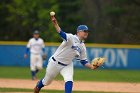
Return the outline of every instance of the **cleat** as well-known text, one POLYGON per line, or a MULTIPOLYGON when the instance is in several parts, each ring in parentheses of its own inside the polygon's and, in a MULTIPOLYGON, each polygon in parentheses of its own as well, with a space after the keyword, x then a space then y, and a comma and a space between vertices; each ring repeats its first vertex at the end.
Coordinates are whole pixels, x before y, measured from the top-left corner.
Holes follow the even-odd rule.
POLYGON ((34 93, 39 93, 40 89, 37 87, 34 88, 34 93))
POLYGON ((31 78, 33 79, 31 80, 37 80, 37 77, 35 76, 31 78))

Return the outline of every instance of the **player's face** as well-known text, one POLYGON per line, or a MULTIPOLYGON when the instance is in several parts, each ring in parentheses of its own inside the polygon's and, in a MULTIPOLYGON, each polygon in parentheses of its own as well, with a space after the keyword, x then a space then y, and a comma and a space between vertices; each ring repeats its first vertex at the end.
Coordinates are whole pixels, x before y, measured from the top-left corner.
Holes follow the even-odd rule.
POLYGON ((88 31, 81 31, 80 30, 79 35, 82 40, 85 40, 88 36, 88 31))
POLYGON ((35 38, 39 38, 39 34, 34 34, 33 37, 35 38))

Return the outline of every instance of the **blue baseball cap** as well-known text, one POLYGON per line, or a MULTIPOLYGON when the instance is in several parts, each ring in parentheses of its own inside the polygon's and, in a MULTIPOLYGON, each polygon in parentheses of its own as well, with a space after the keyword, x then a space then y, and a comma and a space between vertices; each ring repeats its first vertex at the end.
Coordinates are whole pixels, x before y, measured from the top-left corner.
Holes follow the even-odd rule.
POLYGON ((77 28, 77 32, 82 31, 88 31, 88 27, 85 25, 79 25, 77 28))
POLYGON ((37 30, 35 30, 33 34, 39 34, 39 31, 37 30))

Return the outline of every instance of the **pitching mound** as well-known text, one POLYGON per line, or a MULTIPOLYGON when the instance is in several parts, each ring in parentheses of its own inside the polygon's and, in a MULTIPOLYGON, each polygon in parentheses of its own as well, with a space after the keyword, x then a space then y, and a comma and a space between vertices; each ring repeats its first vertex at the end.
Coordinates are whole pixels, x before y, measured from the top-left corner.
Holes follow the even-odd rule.
MULTIPOLYGON (((98 82, 82 81, 75 81, 74 84, 73 90, 80 91, 96 91, 111 92, 118 92, 133 93, 140 93, 140 83, 125 83, 109 82, 98 82)), ((35 86, 37 82, 37 81, 28 80, 22 79, 0 79, 0 87, 3 88, 18 88, 29 89, 33 89, 35 86)), ((53 81, 51 85, 45 87, 42 89, 48 90, 46 89, 53 90, 63 90, 64 88, 64 82, 62 81, 53 81)))

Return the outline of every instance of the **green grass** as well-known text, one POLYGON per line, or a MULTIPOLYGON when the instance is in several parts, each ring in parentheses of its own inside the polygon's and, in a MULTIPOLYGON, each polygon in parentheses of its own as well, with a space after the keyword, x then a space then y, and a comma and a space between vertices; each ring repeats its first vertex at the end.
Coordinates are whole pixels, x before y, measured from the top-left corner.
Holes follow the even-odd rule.
MULTIPOLYGON (((8 93, 13 92, 33 92, 33 90, 31 89, 26 89, 12 88, 0 88, 0 93, 3 92, 10 92, 8 93)), ((45 92, 50 93, 64 93, 64 91, 54 90, 41 90, 41 92, 39 93, 47 93, 45 92)), ((117 92, 97 92, 83 91, 73 91, 73 93, 119 93, 117 92)))
MULTIPOLYGON (((90 81, 100 81, 113 82, 111 81, 116 82, 140 82, 140 70, 103 70, 99 69, 92 71, 93 70, 83 69, 75 69, 74 74, 74 80, 77 81, 75 80, 90 81)), ((6 67, 0 66, 0 78, 7 78, 24 79, 30 79, 31 77, 31 75, 29 67, 6 67)), ((39 77, 37 78, 43 78, 45 74, 45 68, 40 72, 39 72, 37 76, 39 77)), ((56 78, 56 80, 61 80, 63 79, 59 74, 56 78)))

